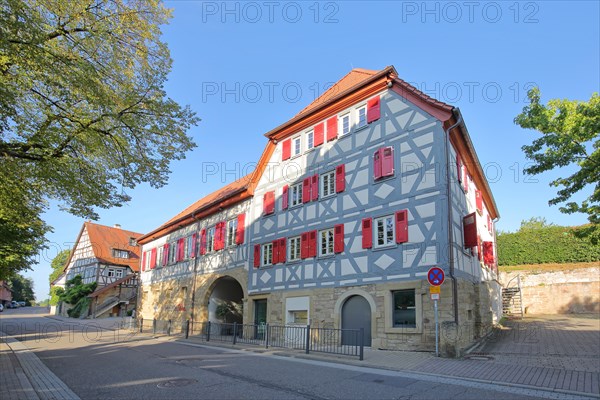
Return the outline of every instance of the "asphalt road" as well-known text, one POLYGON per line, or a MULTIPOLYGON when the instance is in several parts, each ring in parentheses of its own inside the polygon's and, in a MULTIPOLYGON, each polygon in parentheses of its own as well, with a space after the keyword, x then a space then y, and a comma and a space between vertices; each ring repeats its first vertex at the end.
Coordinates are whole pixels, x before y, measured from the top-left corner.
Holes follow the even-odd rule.
POLYGON ((533 399, 529 391, 490 385, 431 377, 423 377, 397 372, 264 355, 153 339, 142 339, 129 337, 121 332, 99 329, 95 327, 53 320, 43 316, 44 308, 25 308, 6 311, 0 314, 0 329, 26 344, 42 361, 55 374, 83 399, 348 399, 533 399))

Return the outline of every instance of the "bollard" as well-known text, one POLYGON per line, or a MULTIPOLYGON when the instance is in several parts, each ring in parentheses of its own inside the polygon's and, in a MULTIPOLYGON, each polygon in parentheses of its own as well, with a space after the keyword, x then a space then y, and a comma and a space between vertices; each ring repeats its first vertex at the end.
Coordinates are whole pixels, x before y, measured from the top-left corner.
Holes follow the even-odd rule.
POLYGON ((139 330, 140 333, 143 333, 143 318, 140 318, 139 323, 140 323, 139 330))
POLYGON ((310 324, 306 326, 306 344, 305 353, 308 354, 309 354, 310 340, 310 324))
POLYGON ((186 321, 185 334, 185 338, 188 339, 189 337, 190 320, 189 319, 187 320, 186 321))
POLYGON ((153 335, 157 334, 156 333, 156 328, 157 322, 155 318, 153 320, 153 335))
POLYGON ((265 332, 264 334, 266 335, 265 340, 265 347, 268 348, 269 346, 269 324, 267 323, 265 327, 265 332))
POLYGON ((236 341, 237 333, 237 322, 234 322, 233 325, 233 345, 235 345, 237 340, 236 341))
POLYGON ((364 357, 364 328, 361 327, 360 329, 359 336, 359 346, 360 344, 359 352, 360 350, 359 357, 360 361, 363 361, 364 357))
POLYGON ((168 320, 167 329, 167 335, 170 336, 171 332, 172 323, 171 319, 168 320))
POLYGON ((207 342, 210 341, 211 324, 211 323, 209 320, 207 323, 207 329, 206 340, 207 342))

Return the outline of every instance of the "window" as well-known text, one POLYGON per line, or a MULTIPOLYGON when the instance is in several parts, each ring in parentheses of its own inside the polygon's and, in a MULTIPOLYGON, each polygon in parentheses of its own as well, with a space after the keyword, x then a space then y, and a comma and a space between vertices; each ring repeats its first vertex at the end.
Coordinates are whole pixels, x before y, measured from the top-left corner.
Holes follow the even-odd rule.
POLYGON ((331 229, 327 229, 319 232, 320 256, 326 256, 334 254, 334 230, 332 227, 331 229))
POLYGON ((132 246, 137 247, 137 242, 136 238, 132 237, 130 237, 129 240, 129 246, 132 246))
POLYGON ((186 247, 185 258, 190 258, 195 257, 193 253, 195 249, 194 243, 195 235, 191 235, 187 237, 186 242, 186 247))
POLYGON ((301 257, 301 238, 302 237, 298 236, 297 237, 293 237, 288 240, 289 244, 288 259, 290 261, 295 261, 300 259, 301 257))
POLYGON ((177 250, 177 243, 176 241, 169 243, 169 256, 168 261, 169 259, 169 264, 173 264, 176 262, 177 250))
POLYGON ((272 265, 273 257, 273 248, 272 243, 267 243, 269 244, 264 244, 262 248, 262 265, 264 266, 268 266, 272 265))
POLYGON ((156 262, 157 267, 161 267, 163 264, 163 254, 164 250, 163 246, 159 246, 161 247, 158 247, 158 254, 156 262))
POLYGON ((107 270, 107 276, 110 277, 114 277, 115 275, 115 270, 111 268, 107 270))
POLYGON ((236 242, 237 220, 238 219, 234 219, 227 222, 227 227, 226 246, 228 247, 233 246, 237 243, 236 242))
POLYGON ((189 252, 191 249, 190 237, 187 238, 183 239, 183 243, 182 244, 183 248, 182 251, 181 260, 179 261, 189 258, 189 252))
POLYGON ((356 113, 357 111, 357 128, 361 128, 367 125, 367 111, 366 106, 362 106, 358 108, 357 107, 356 113))
POLYGON ((125 250, 117 249, 113 249, 113 257, 118 258, 125 258, 125 259, 129 258, 129 251, 125 250))
POLYGON ((340 127, 339 125, 340 136, 346 135, 346 134, 350 133, 351 128, 350 121, 350 113, 348 113, 340 117, 339 121, 340 127))
POLYGON ((298 205, 302 204, 302 183, 299 183, 292 186, 291 185, 290 192, 290 207, 298 206, 298 205))
POLYGON ((393 303, 393 327, 397 327, 416 328, 416 317, 415 294, 415 289, 407 289, 405 290, 392 291, 393 303))
POLYGON ((306 310, 297 310, 295 311, 290 311, 290 323, 294 324, 303 325, 307 325, 308 323, 308 311, 306 310))
POLYGON ((321 175, 321 197, 324 198, 335 194, 335 171, 332 171, 321 175))
POLYGON ((307 140, 307 150, 309 150, 313 148, 314 146, 314 131, 312 130, 306 133, 307 140))
POLYGON ((375 219, 376 238, 375 239, 375 247, 379 247, 386 246, 394 244, 395 239, 394 220, 393 216, 388 216, 375 219))
POLYGON ((212 227, 208 229, 207 230, 206 253, 214 251, 214 247, 215 227, 212 227))
POLYGON ((374 179, 378 180, 382 178, 394 176, 395 171, 394 166, 394 150, 392 146, 387 146, 379 149, 374 153, 373 158, 373 169, 374 179))
POLYGON ((301 151, 301 137, 299 136, 297 137, 292 139, 292 156, 296 156, 300 155, 301 151))
POLYGON ((117 269, 115 272, 116 277, 120 279, 121 278, 123 277, 123 270, 121 269, 117 269))

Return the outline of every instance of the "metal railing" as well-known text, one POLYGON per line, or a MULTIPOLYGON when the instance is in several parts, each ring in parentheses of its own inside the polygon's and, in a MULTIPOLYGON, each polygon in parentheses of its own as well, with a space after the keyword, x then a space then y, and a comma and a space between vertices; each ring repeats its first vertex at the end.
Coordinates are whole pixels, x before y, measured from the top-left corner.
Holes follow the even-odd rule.
POLYGON ((224 342, 235 344, 246 344, 258 346, 284 348, 298 350, 302 350, 307 354, 311 352, 317 352, 357 357, 362 361, 364 357, 364 329, 339 329, 292 325, 248 324, 226 323, 208 322, 188 323, 185 337, 192 336, 200 340, 224 342))

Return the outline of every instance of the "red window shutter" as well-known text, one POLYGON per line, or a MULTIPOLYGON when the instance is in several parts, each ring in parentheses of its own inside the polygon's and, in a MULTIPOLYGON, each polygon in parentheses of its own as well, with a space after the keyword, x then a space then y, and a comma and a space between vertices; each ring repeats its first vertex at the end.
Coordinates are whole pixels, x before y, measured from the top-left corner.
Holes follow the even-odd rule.
POLYGON ((274 191, 270 191, 265 193, 263 199, 263 207, 265 215, 273 214, 274 210, 274 191))
POLYGON ((314 147, 316 147, 322 145, 324 141, 324 123, 320 123, 314 127, 314 147))
POLYGON ((280 263, 285 263, 286 261, 286 254, 287 250, 286 245, 286 238, 281 238, 278 240, 279 244, 279 255, 278 259, 280 263))
POLYGON ((282 161, 284 161, 290 159, 291 155, 291 139, 287 139, 282 142, 282 161))
POLYGON ((462 178, 463 190, 466 192, 468 192, 469 188, 469 184, 468 173, 466 166, 463 164, 463 171, 462 178))
POLYGON ((261 245, 259 244, 255 244, 254 247, 253 267, 257 269, 260 265, 261 249, 261 245))
POLYGON ((377 180, 381 178, 382 174, 382 149, 378 149, 374 154, 373 159, 373 163, 374 179, 377 180))
POLYGON ((301 259, 304 259, 309 257, 309 234, 310 233, 306 232, 301 234, 301 259))
POLYGON ((184 243, 182 238, 181 238, 177 240, 177 244, 176 261, 178 262, 183 260, 183 249, 184 243))
POLYGON ((389 146, 382 149, 381 164, 381 176, 383 177, 394 176, 394 151, 393 147, 389 146))
POLYGON ((200 246, 200 253, 201 255, 205 255, 206 253, 206 246, 207 242, 206 233, 206 229, 202 229, 201 231, 200 246))
POLYGON ((493 235, 493 221, 490 215, 487 215, 488 229, 489 233, 493 235))
POLYGON ((476 213, 471 213, 463 218, 463 219, 464 248, 470 248, 478 246, 478 235, 477 228, 476 213))
POLYGON ((362 248, 364 249, 368 249, 372 248, 372 219, 370 218, 366 218, 362 220, 362 248))
POLYGON ((311 201, 311 177, 308 177, 303 180, 302 201, 303 203, 307 203, 311 201))
POLYGON ((317 232, 318 231, 314 230, 309 232, 309 257, 316 257, 317 255, 317 232))
POLYGON ((220 236, 221 232, 220 227, 221 222, 217 222, 215 226, 214 236, 213 243, 213 248, 215 251, 220 250, 220 236))
POLYGON ((494 253, 493 242, 489 241, 484 241, 483 244, 483 253, 484 263, 489 266, 491 266, 495 265, 495 260, 494 253))
POLYGON ((401 244, 399 243, 404 243, 408 241, 408 214, 407 210, 400 210, 395 213, 396 221, 396 243, 401 244))
POLYGON ((146 264, 147 252, 144 251, 142 254, 142 258, 141 269, 143 271, 145 271, 146 267, 146 264))
POLYGON ((163 256, 162 265, 165 266, 168 264, 169 258, 168 256, 169 252, 169 245, 168 243, 163 246, 163 256))
POLYGON ((193 233, 192 236, 191 250, 190 251, 191 258, 195 258, 196 256, 196 249, 197 237, 197 233, 193 233))
POLYGON ((274 240, 272 243, 272 263, 273 265, 279 263, 279 240, 274 240))
POLYGON ((334 228, 334 252, 337 253, 342 253, 344 250, 344 224, 337 224, 334 228))
POLYGON ((237 220, 236 234, 235 243, 239 245, 244 243, 245 229, 245 213, 243 214, 238 215, 237 220))
POLYGON ((337 138, 338 131, 338 124, 337 115, 335 116, 330 118, 326 121, 327 127, 327 141, 331 141, 337 138))
POLYGON ((480 236, 478 236, 477 241, 477 250, 479 262, 483 260, 483 247, 482 242, 480 236))
POLYGON ((319 176, 320 175, 316 174, 311 177, 311 197, 312 201, 317 201, 319 196, 319 176))
POLYGON ((157 248, 153 248, 151 251, 150 260, 150 269, 154 269, 156 266, 157 248))
POLYGON ((215 249, 217 250, 221 250, 225 248, 226 227, 226 221, 225 223, 224 221, 217 224, 216 229, 217 233, 215 234, 218 235, 218 248, 215 249))
POLYGON ((476 190, 475 192, 476 202, 476 207, 477 211, 481 216, 483 212, 483 204, 482 193, 480 190, 476 190))
POLYGON ((456 157, 457 175, 458 182, 461 183, 463 178, 462 175, 462 168, 463 168, 462 164, 462 160, 459 154, 457 154, 456 157))
POLYGON ((370 123, 379 119, 380 119, 380 98, 379 96, 368 100, 367 105, 367 123, 370 123))
POLYGON ((285 185, 283 188, 282 193, 282 209, 285 210, 288 208, 289 195, 288 194, 289 189, 289 185, 285 185))
POLYGON ((345 189, 345 164, 342 164, 337 166, 335 171, 336 185, 336 193, 340 193, 344 191, 345 189))

